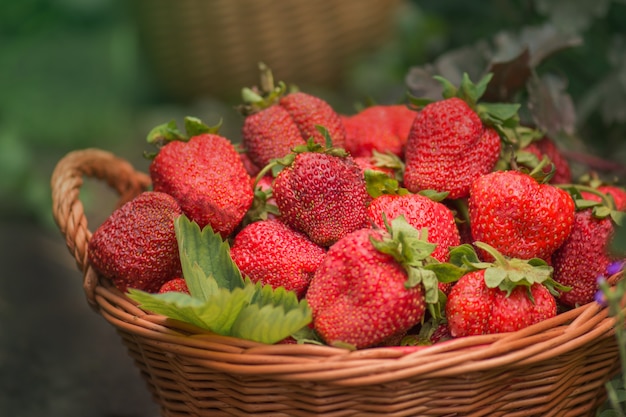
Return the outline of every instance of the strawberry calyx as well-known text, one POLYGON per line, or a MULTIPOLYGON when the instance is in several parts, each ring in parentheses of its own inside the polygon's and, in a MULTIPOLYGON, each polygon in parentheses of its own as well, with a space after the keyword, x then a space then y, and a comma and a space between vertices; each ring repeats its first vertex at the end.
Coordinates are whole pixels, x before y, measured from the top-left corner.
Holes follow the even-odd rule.
POLYGON ((371 159, 375 167, 391 169, 394 173, 394 176, 397 180, 402 181, 404 175, 405 165, 404 161, 397 155, 389 151, 384 152, 380 152, 374 149, 372 152, 372 157, 371 159))
POLYGON ((503 170, 513 167, 523 166, 532 170, 538 166, 541 162, 537 155, 527 150, 529 146, 545 137, 545 133, 536 129, 522 125, 518 125, 513 128, 502 127, 506 140, 507 146, 502 148, 501 155, 498 164, 498 169, 503 170))
POLYGON ((494 262, 470 262, 465 264, 472 270, 484 270, 484 280, 488 288, 498 288, 503 291, 509 296, 515 288, 521 286, 527 288, 527 292, 532 302, 532 296, 529 288, 534 284, 538 283, 543 285, 554 295, 556 296, 563 292, 571 289, 559 283, 552 278, 553 268, 540 258, 534 258, 527 260, 506 257, 491 246, 483 242, 474 242, 475 246, 490 254, 494 258, 494 262))
POLYGON ((256 113, 273 105, 279 101, 287 92, 287 87, 285 83, 281 81, 275 83, 271 69, 261 61, 258 65, 260 73, 260 82, 259 86, 245 87, 241 91, 243 103, 236 108, 245 116, 256 113))
POLYGON ((542 159, 535 164, 531 164, 531 169, 529 170, 527 165, 520 165, 515 157, 511 162, 511 168, 520 172, 522 172, 530 176, 534 179, 540 184, 547 184, 553 177, 556 172, 556 166, 547 155, 544 155, 542 159), (547 171, 546 168, 550 168, 547 171))
POLYGON ((425 291, 425 301, 429 304, 435 304, 439 302, 438 281, 437 275, 434 271, 424 268, 427 264, 438 262, 431 255, 436 248, 436 244, 428 242, 428 228, 418 230, 408 223, 403 215, 398 216, 389 223, 383 213, 383 218, 387 233, 380 239, 371 236, 370 240, 375 249, 390 256, 404 268, 407 274, 406 288, 411 288, 421 284, 425 291))
POLYGON ((587 209, 591 209, 593 217, 600 219, 610 217, 615 224, 621 226, 624 222, 625 213, 617 209, 617 206, 612 196, 608 193, 604 193, 592 185, 574 184, 559 184, 558 187, 563 189, 569 193, 574 200, 576 209, 578 211, 587 209), (600 201, 591 200, 584 197, 582 191, 599 197, 600 201))
MULTIPOLYGON (((179 129, 175 120, 158 125, 151 129, 146 138, 147 142, 155 146, 159 149, 168 143, 174 141, 189 141, 192 137, 204 134, 218 134, 220 128, 222 124, 222 119, 216 125, 210 126, 205 124, 198 117, 187 116, 184 120, 185 133, 179 129)), ((152 159, 157 153, 143 153, 146 158, 152 159)))
MULTIPOLYGON (((369 169, 365 169, 364 174, 368 194, 373 198, 379 197, 379 196, 384 194, 393 195, 406 195, 412 193, 407 189, 400 186, 400 183, 397 179, 389 177, 386 173, 380 171, 369 169)), ((417 194, 424 196, 436 202, 442 202, 449 194, 449 192, 441 192, 429 189, 427 190, 420 190, 417 194)))
POLYGON ((367 169, 364 172, 364 176, 366 184, 366 188, 369 195, 373 198, 379 197, 379 196, 384 194, 397 195, 403 195, 410 194, 409 190, 400 186, 400 182, 396 179, 391 177, 385 173, 377 170, 367 169))
POLYGON ((316 142, 313 137, 308 138, 305 144, 295 146, 290 152, 281 158, 276 158, 272 160, 260 170, 256 177, 254 185, 255 189, 261 178, 271 172, 274 177, 276 177, 280 171, 286 167, 291 166, 298 154, 311 152, 322 153, 337 157, 344 158, 349 156, 348 152, 342 148, 332 146, 332 139, 328 131, 324 126, 316 125, 316 129, 322 134, 325 139, 325 144, 323 145, 316 142))
POLYGON ((269 203, 273 193, 271 188, 264 190, 259 186, 255 186, 253 200, 251 205, 241 223, 241 228, 242 228, 249 224, 257 221, 266 220, 272 215, 276 216, 280 216, 280 211, 276 205, 269 203))

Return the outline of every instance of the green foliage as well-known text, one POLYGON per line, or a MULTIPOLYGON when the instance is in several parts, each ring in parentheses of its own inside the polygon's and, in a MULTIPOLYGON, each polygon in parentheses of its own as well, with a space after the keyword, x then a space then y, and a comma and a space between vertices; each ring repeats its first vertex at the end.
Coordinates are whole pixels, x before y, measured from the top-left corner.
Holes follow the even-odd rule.
POLYGON ((139 303, 141 308, 221 334, 271 344, 278 342, 303 328, 312 321, 312 313, 305 300, 299 301, 295 293, 282 287, 274 289, 268 285, 256 284, 247 279, 243 279, 241 273, 231 258, 228 244, 208 226, 201 230, 198 225, 183 215, 176 219, 175 226, 183 272, 190 294, 171 292, 160 294, 153 294, 133 289, 129 290, 129 297, 139 303))
MULTIPOLYGON (((626 3, 622 0, 602 0, 598 2, 558 0, 497 0, 459 3, 453 0, 413 0, 402 9, 394 39, 388 49, 383 48, 376 57, 364 60, 363 64, 370 73, 379 68, 389 77, 386 83, 357 84, 359 88, 376 101, 390 101, 388 86, 376 91, 377 86, 389 85, 392 79, 403 81, 414 96, 438 99, 443 88, 432 76, 441 76, 458 86, 464 72, 473 79, 478 79, 490 71, 495 75, 485 95, 486 101, 513 101, 521 104, 520 117, 522 122, 535 124, 548 133, 572 154, 592 154, 622 164, 626 161, 626 147, 623 139, 626 135, 626 27, 622 24, 626 18, 626 3), (401 50, 411 54, 402 61, 389 56, 401 50), (407 49, 416 36, 421 40, 421 48, 407 49), (413 26, 404 26, 403 22, 413 20, 413 26)), ((608 170, 604 164, 584 159, 590 168, 608 170)), ((354 78, 366 71, 359 68, 351 73, 354 78)), ((624 167, 618 172, 605 174, 624 175, 624 167)), ((576 166, 578 175, 584 167, 576 166)))

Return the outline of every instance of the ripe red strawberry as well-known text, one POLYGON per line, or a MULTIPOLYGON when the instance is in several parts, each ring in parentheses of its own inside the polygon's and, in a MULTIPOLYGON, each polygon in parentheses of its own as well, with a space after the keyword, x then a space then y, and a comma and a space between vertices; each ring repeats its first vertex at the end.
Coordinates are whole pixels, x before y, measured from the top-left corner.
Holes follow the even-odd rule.
POLYGON ((491 115, 487 104, 477 104, 478 98, 482 95, 490 77, 486 77, 475 87, 466 75, 459 90, 447 83, 444 92, 444 99, 427 104, 418 113, 412 125, 407 142, 405 157, 404 186, 413 192, 429 189, 449 193, 448 198, 455 199, 467 197, 472 181, 482 175, 492 171, 499 157, 501 148, 501 140, 498 132, 492 125, 502 123, 515 117, 517 106, 511 105, 507 107, 507 111, 495 116, 491 115), (473 91, 477 93, 471 96, 467 93, 473 91))
POLYGON ((451 335, 455 337, 516 331, 549 318, 556 315, 556 300, 543 285, 536 283, 529 288, 519 286, 512 290, 510 295, 498 288, 488 288, 485 283, 485 270, 477 270, 464 275, 451 289, 446 305, 446 316, 448 320, 451 335), (534 303, 528 294, 529 290, 534 303))
POLYGON ((441 262, 447 262, 449 258, 449 248, 460 245, 460 235, 452 211, 442 203, 419 194, 406 194, 402 195, 382 194, 372 200, 368 208, 369 219, 380 228, 385 228, 383 214, 388 222, 403 214, 409 224, 419 230, 423 228, 428 228, 428 241, 437 245, 431 256, 441 262))
POLYGON ((490 248, 480 246, 489 251, 497 261, 491 265, 477 265, 479 269, 470 271, 461 277, 451 289, 446 302, 446 316, 451 336, 456 337, 516 331, 555 316, 557 312, 556 300, 548 287, 558 286, 550 277, 552 270, 547 264, 525 262, 518 259, 506 259, 490 248))
POLYGON ((181 266, 174 226, 174 220, 183 213, 177 202, 170 195, 160 192, 148 191, 141 194, 114 211, 95 231, 89 240, 88 249, 88 258, 94 269, 104 276, 110 278, 119 290, 124 291, 128 288, 134 288, 150 292, 157 292, 163 283, 181 274, 181 266))
MULTIPOLYGON (((619 259, 616 255, 611 253, 610 244, 615 231, 615 226, 608 210, 604 214, 596 208, 590 207, 576 211, 572 229, 567 239, 552 256, 552 264, 554 268, 554 280, 572 289, 561 293, 558 300, 568 306, 583 305, 592 301, 598 289, 597 281, 599 277, 606 276, 610 264, 619 259)), ((598 194, 582 191, 581 196, 586 200, 601 202, 602 198, 598 194)), ((613 208, 605 206, 609 210, 613 208)), ((598 188, 597 192, 601 192, 598 188)))
POLYGON ((352 231, 368 226, 367 205, 370 199, 362 172, 358 165, 340 149, 320 147, 317 151, 312 150, 317 146, 310 141, 307 147, 300 153, 294 153, 295 157, 277 176, 274 182, 273 195, 280 211, 282 220, 291 227, 305 234, 314 242, 321 246, 328 247, 352 231))
MULTIPOLYGON (((418 232, 404 221, 406 233, 402 234, 407 251, 413 247, 415 254, 412 268, 398 249, 398 234, 375 229, 360 229, 347 235, 330 247, 324 260, 317 270, 306 294, 306 299, 313 312, 313 326, 327 344, 347 343, 359 348, 377 345, 407 331, 422 320, 428 299, 432 294, 437 302, 437 277, 432 273, 433 280, 411 281, 411 277, 418 277, 416 262, 429 256, 433 246, 424 241, 420 250, 408 242, 408 230, 418 232)), ((398 226, 399 218, 392 223, 391 230, 398 226)))
POLYGON ((530 175, 517 171, 497 171, 482 176, 472 183, 468 202, 470 225, 473 239, 490 245, 506 256, 524 259, 538 258, 549 260, 553 252, 561 246, 571 231, 574 218, 575 207, 574 202, 569 193, 552 185, 539 183, 530 175))
MULTIPOLYGON (((547 156, 554 165, 555 172, 549 182, 555 184, 569 184, 572 180, 572 176, 569 162, 562 153, 554 141, 549 136, 543 136, 540 140, 531 142, 528 146, 524 147, 523 150, 531 153, 537 157, 538 161, 541 161, 544 156, 547 156)), ((545 168, 549 170, 549 166, 545 168)))
POLYGON ((252 281, 270 285, 274 288, 281 286, 296 293, 301 299, 307 289, 315 271, 324 258, 326 250, 312 242, 304 235, 290 228, 280 221, 276 220, 266 220, 252 223, 243 228, 235 237, 231 250, 231 257, 243 274, 249 277, 252 281))
POLYGON ((326 101, 318 97, 302 92, 294 92, 285 94, 285 87, 282 83, 275 87, 269 69, 262 65, 261 83, 263 87, 260 91, 255 91, 245 88, 243 92, 245 104, 239 108, 245 117, 242 129, 242 143, 254 165, 261 167, 266 166, 272 159, 281 158, 290 152, 296 146, 304 144, 312 137, 318 143, 323 144, 325 139, 321 133, 317 131, 316 126, 320 125, 325 127, 333 138, 334 146, 343 147, 345 143, 345 129, 339 115, 334 110, 326 101))
POLYGON ((160 149, 152 161, 149 168, 154 190, 170 194, 178 201, 184 213, 201 227, 210 226, 223 237, 230 235, 240 223, 251 205, 253 198, 253 191, 250 178, 238 152, 229 140, 215 133, 200 133, 187 140, 168 140, 160 149))
POLYGON ((400 157, 404 156, 404 148, 406 144, 410 128, 417 112, 410 109, 405 105, 375 105, 366 108, 358 113, 348 116, 341 116, 346 130, 345 149, 354 157, 367 157, 372 156, 374 150, 382 153, 390 152, 400 157))
POLYGON ((165 282, 159 289, 158 293, 175 292, 179 292, 189 294, 191 294, 184 278, 179 277, 175 277, 165 282))

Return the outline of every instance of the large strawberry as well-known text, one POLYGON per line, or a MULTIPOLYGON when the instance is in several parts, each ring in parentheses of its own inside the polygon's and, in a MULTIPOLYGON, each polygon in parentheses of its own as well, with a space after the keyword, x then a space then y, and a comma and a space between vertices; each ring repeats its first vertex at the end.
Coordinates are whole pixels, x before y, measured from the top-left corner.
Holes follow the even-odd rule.
POLYGON ((202 227, 209 225, 224 237, 230 235, 240 223, 253 202, 253 191, 250 177, 234 145, 226 138, 217 134, 216 129, 205 126, 196 119, 187 118, 186 122, 188 137, 176 130, 175 122, 159 126, 153 130, 149 136, 149 141, 159 145, 160 149, 152 161, 149 168, 154 190, 170 194, 178 201, 184 213, 202 227))
POLYGON ((353 115, 341 117, 346 130, 345 149, 354 157, 367 157, 372 156, 374 150, 382 153, 389 152, 401 157, 404 155, 404 150, 408 137, 409 131, 417 112, 404 105, 373 105, 353 115))
POLYGON ((616 225, 614 219, 618 221, 623 216, 616 212, 612 201, 598 189, 590 189, 583 191, 576 195, 584 200, 577 199, 581 206, 576 212, 572 229, 567 239, 552 256, 552 264, 554 268, 554 279, 560 283, 572 289, 559 295, 559 301, 568 306, 582 305, 593 301, 598 288, 597 281, 599 277, 606 276, 609 267, 614 261, 619 260, 618 254, 611 253, 610 244, 615 232, 616 225), (599 205, 582 205, 587 202, 595 202, 599 205))
MULTIPOLYGON (((551 278, 552 268, 538 258, 528 261, 517 259, 507 259, 487 245, 479 244, 482 249, 489 252, 496 261, 492 264, 477 262, 477 258, 470 259, 473 267, 455 283, 448 296, 445 309, 449 330, 453 337, 509 332, 518 330, 555 316, 558 311, 554 295, 560 286, 551 278)), ((468 258, 463 265, 468 266, 468 258)))
POLYGON ((361 169, 343 149, 321 146, 310 141, 306 146, 298 148, 280 163, 285 165, 274 181, 273 196, 281 214, 281 219, 289 226, 304 233, 314 242, 321 246, 328 247, 349 233, 368 225, 367 206, 370 199, 361 169))
POLYGON ((279 220, 263 220, 249 224, 236 235, 231 250, 231 257, 243 274, 249 277, 252 281, 270 285, 274 288, 281 286, 288 290, 296 292, 299 298, 303 296, 317 268, 324 258, 326 250, 309 240, 305 235, 290 228, 279 220))
POLYGON ((459 89, 439 77, 444 83, 444 99, 428 103, 418 113, 412 125, 406 147, 405 157, 404 186, 413 192, 429 189, 449 193, 448 199, 457 199, 468 196, 470 184, 480 176, 492 171, 499 158, 501 149, 501 125, 509 125, 516 120, 517 105, 499 105, 479 104, 478 100, 484 92, 491 76, 485 77, 475 86, 465 74, 459 89))
POLYGON ((302 92, 294 92, 288 93, 284 84, 274 85, 271 71, 265 66, 261 64, 261 87, 254 89, 245 88, 242 93, 245 104, 240 106, 240 110, 245 116, 242 131, 242 141, 250 159, 256 165, 260 167, 266 166, 272 159, 281 158, 290 152, 296 146, 304 144, 311 136, 317 143, 324 144, 324 137, 316 130, 316 125, 323 125, 329 132, 336 147, 343 147, 345 143, 345 129, 339 115, 334 110, 328 102, 316 96, 302 92))
POLYGON ((104 276, 110 278, 116 287, 124 292, 128 288, 134 288, 156 293, 165 282, 181 274, 181 266, 173 220, 182 214, 181 208, 173 197, 164 193, 152 191, 146 191, 114 211, 94 232, 89 241, 88 248, 88 257, 93 268, 104 276))
POLYGON ((472 183, 468 202, 471 233, 474 240, 489 244, 506 256, 524 259, 539 258, 549 260, 554 251, 562 245, 571 231, 574 219, 575 207, 574 201, 569 193, 552 185, 538 182, 531 174, 510 170, 508 171, 497 171, 481 176, 472 183))
POLYGON ((403 333, 421 321, 424 316, 427 302, 438 302, 437 278, 434 272, 423 269, 421 262, 429 257, 435 246, 421 239, 418 231, 411 226, 400 216, 391 223, 389 231, 374 229, 361 229, 348 234, 329 248, 325 258, 313 277, 306 298, 313 312, 313 326, 327 344, 345 343, 361 348, 380 344, 403 333))

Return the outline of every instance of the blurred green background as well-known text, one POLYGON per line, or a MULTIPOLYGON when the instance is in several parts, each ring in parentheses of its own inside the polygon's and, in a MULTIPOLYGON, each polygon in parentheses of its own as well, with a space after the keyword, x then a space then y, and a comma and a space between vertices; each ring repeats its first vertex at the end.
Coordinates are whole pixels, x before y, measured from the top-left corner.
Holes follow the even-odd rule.
MULTIPOLYGON (((212 123, 224 118, 223 133, 237 142, 241 119, 234 109, 241 86, 214 94, 205 89, 195 97, 187 92, 175 91, 159 69, 158 40, 150 39, 154 27, 140 22, 143 15, 168 2, 98 0, 25 0, 17 2, 2 2, 0 12, 0 217, 25 219, 51 227, 48 178, 56 161, 71 150, 94 146, 113 151, 145 168, 141 156, 146 132, 156 124, 192 114, 212 123)), ((320 95, 344 112, 354 111, 354 103, 372 99, 382 102, 398 101, 407 90, 407 75, 413 67, 432 66, 446 74, 475 69, 477 56, 484 61, 506 58, 524 41, 547 44, 555 39, 524 37, 533 30, 546 32, 546 28, 574 38, 573 46, 558 50, 534 69, 540 74, 549 74, 561 79, 560 92, 570 95, 576 110, 575 135, 591 154, 614 161, 625 161, 626 89, 626 4, 623 0, 553 0, 495 0, 461 3, 449 0, 389 2, 391 26, 378 41, 346 49, 346 58, 331 83, 325 84, 299 79, 302 88, 320 95)), ((227 25, 210 12, 209 2, 176 2, 183 7, 206 7, 205 25, 227 25)), ((167 20, 173 31, 160 33, 161 38, 186 30, 185 13, 167 20)), ((205 66, 207 77, 212 76, 211 67, 216 61, 190 62, 179 58, 174 64, 182 69, 196 64, 205 66)), ((252 55, 241 61, 249 74, 256 75, 256 60, 252 55)), ((279 76, 282 68, 273 68, 279 76)), ((177 41, 186 42, 183 35, 177 41)))
MULTIPOLYGON (((0 267, 0 415, 22 416, 105 417, 155 416, 156 410, 110 325, 88 309, 79 281, 80 276, 52 219, 49 180, 56 162, 71 150, 95 147, 108 150, 132 162, 138 170, 147 171, 145 136, 153 126, 192 114, 211 124, 223 119, 222 134, 238 143, 242 118, 235 110, 241 88, 256 82, 258 60, 267 61, 278 78, 326 99, 341 113, 353 113, 359 104, 370 102, 391 103, 404 99, 407 92, 432 95, 431 74, 441 74, 455 82, 464 71, 476 78, 494 65, 516 88, 511 97, 524 104, 523 116, 545 126, 571 157, 576 174, 595 168, 608 178, 623 180, 626 151, 626 0, 491 0, 460 2, 453 0, 362 0, 355 2, 300 2, 300 14, 295 1, 243 0, 22 0, 0 2, 0 267), (536 82, 530 95, 525 82, 530 74, 536 82), (530 104, 538 121, 531 119, 530 104)), ((101 205, 100 189, 87 187, 81 197, 89 213, 108 214, 110 204, 101 205)))

